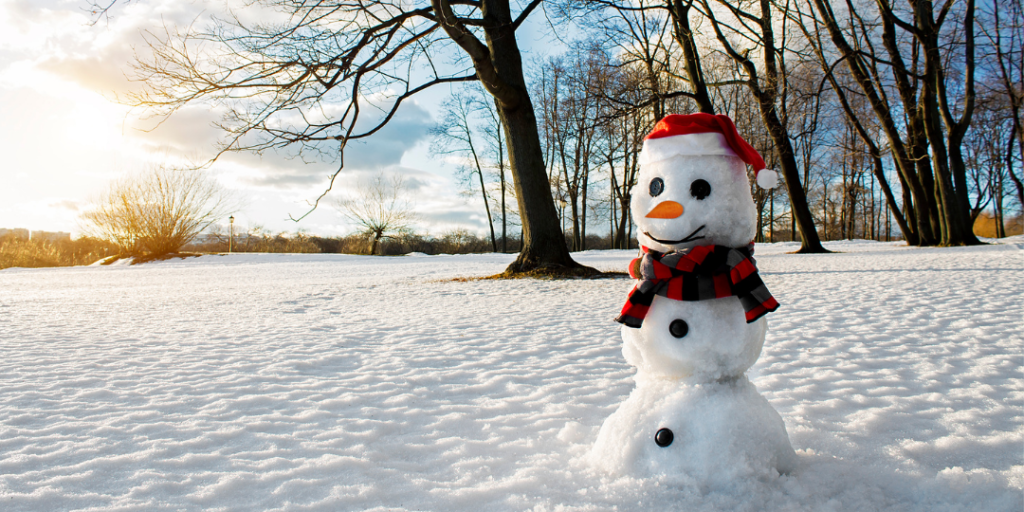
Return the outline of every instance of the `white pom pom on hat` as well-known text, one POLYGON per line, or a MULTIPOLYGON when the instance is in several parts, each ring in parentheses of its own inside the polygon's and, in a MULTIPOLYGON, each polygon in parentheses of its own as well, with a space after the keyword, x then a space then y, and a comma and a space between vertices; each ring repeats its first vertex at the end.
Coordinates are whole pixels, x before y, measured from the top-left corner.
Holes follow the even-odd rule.
POLYGON ((773 170, 767 169, 761 155, 739 135, 734 124, 728 116, 702 113, 684 115, 672 114, 662 118, 646 138, 639 159, 641 165, 666 159, 675 156, 735 156, 753 168, 758 186, 765 189, 773 188, 778 185, 778 174, 773 170))
POLYGON ((765 189, 772 189, 779 185, 779 179, 776 171, 772 169, 763 169, 760 171, 755 173, 757 183, 760 188, 765 189))

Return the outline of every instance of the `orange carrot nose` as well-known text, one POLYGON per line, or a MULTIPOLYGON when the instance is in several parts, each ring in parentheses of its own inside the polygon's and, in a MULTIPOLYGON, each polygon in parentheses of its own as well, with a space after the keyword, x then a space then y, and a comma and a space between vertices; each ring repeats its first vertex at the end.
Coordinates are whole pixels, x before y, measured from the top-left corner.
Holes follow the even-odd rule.
POLYGON ((648 218, 653 218, 670 219, 677 218, 683 214, 684 210, 682 205, 673 201, 663 201, 656 206, 645 216, 648 218))

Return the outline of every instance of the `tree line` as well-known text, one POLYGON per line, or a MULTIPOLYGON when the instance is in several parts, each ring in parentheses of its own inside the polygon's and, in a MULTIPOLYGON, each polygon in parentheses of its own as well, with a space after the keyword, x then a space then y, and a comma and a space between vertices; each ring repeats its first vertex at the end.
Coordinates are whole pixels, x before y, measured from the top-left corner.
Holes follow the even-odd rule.
MULTIPOLYGON (((759 213, 758 241, 798 240, 802 224, 812 225, 820 239, 904 239, 915 245, 951 245, 976 243, 972 228, 983 213, 994 226, 990 236, 1006 236, 1006 223, 1020 224, 1022 136, 1020 106, 1022 90, 1022 19, 1020 2, 946 4, 929 25, 926 12, 879 2, 873 7, 849 6, 840 17, 827 2, 791 3, 786 10, 771 2, 731 4, 727 10, 708 2, 636 2, 627 4, 583 2, 593 8, 581 14, 591 28, 560 55, 535 63, 532 78, 548 177, 572 250, 584 250, 588 229, 608 234, 620 248, 632 237, 628 205, 637 170, 635 158, 644 136, 665 112, 727 113, 772 167, 780 168, 787 188, 769 191, 751 187, 759 213), (742 55, 734 46, 735 39, 748 42, 742 55), (930 63, 928 55, 937 48, 943 57, 930 63), (799 222, 802 208, 808 221, 799 222)), ((445 104, 446 118, 438 134, 444 144, 481 157, 470 136, 449 136, 456 117, 462 133, 470 133, 465 104, 488 110, 482 94, 458 93, 458 101, 445 104)), ((472 170, 479 180, 463 182, 488 198, 499 186, 484 184, 487 169, 497 169, 498 154, 490 150, 484 164, 476 163, 472 170)), ((494 133, 497 120, 485 114, 477 117, 479 134, 494 133)))
POLYGON ((75 240, 65 239, 58 240, 38 239, 30 239, 10 234, 0 235, 0 269, 15 267, 29 268, 86 265, 118 254, 120 249, 115 243, 92 237, 81 237, 75 240))
POLYGON ((801 252, 822 252, 821 238, 888 235, 894 231, 913 245, 979 244, 972 227, 983 210, 990 208, 1002 233, 1004 216, 1022 204, 1024 17, 1019 0, 829 2, 824 0, 578 0, 513 2, 498 0, 437 0, 399 3, 283 2, 255 2, 286 14, 279 24, 252 24, 230 17, 149 36, 149 55, 136 62, 135 75, 146 87, 129 101, 165 116, 188 104, 213 104, 225 111, 223 152, 282 150, 338 154, 339 165, 324 194, 344 172, 344 149, 349 142, 372 136, 391 120, 403 102, 435 86, 462 89, 447 105, 436 152, 457 153, 491 223, 491 249, 497 249, 496 219, 505 229, 518 222, 524 243, 509 273, 543 269, 558 273, 591 273, 571 260, 567 249, 585 249, 588 231, 605 224, 619 247, 632 237, 628 205, 643 137, 666 113, 726 113, 779 174, 785 186, 772 192, 753 190, 761 216, 761 238, 781 234, 801 241, 801 252), (564 55, 526 62, 515 34, 527 23, 534 28, 572 27, 564 55))

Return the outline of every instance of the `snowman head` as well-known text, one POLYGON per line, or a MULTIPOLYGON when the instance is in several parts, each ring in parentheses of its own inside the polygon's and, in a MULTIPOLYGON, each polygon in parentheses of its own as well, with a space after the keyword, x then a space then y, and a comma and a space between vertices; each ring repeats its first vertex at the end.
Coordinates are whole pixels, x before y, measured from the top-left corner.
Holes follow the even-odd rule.
POLYGON ((698 113, 687 115, 670 115, 661 120, 647 137, 640 155, 640 170, 636 187, 632 191, 631 210, 639 229, 639 244, 661 252, 666 252, 704 245, 744 246, 754 238, 756 227, 756 213, 745 170, 745 164, 750 164, 755 170, 756 181, 763 188, 774 187, 778 179, 773 171, 767 170, 759 154, 739 136, 731 120, 727 116, 698 113))

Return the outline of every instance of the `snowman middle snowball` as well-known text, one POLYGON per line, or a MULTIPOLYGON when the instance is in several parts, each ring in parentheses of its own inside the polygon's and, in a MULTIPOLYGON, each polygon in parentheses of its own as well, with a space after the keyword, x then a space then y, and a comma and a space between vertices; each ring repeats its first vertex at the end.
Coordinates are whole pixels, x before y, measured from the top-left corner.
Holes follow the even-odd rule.
POLYGON ((638 241, 646 253, 631 264, 631 274, 639 280, 620 316, 625 360, 637 368, 635 391, 602 426, 591 455, 594 464, 610 472, 638 476, 681 475, 711 484, 742 476, 769 477, 793 470, 797 462, 781 417, 743 375, 760 355, 768 327, 764 315, 778 306, 757 275, 752 256, 752 240, 756 231, 756 213, 744 164, 751 164, 756 174, 768 173, 759 154, 736 133, 733 123, 725 116, 695 114, 666 116, 645 141, 637 184, 632 191, 631 211, 638 226, 638 241))
MULTIPOLYGON (((716 245, 730 247, 746 247, 754 237, 756 230, 756 213, 743 162, 736 156, 676 156, 641 166, 631 200, 631 209, 638 226, 638 240, 641 246, 663 253, 686 250, 698 246, 716 245), (676 218, 651 218, 646 215, 665 202, 679 203, 684 211, 676 218)), ((759 358, 767 327, 764 317, 750 324, 745 322, 742 307, 735 297, 690 302, 678 301, 659 296, 655 299, 643 324, 639 329, 623 328, 623 353, 628 363, 638 368, 638 377, 693 378, 704 381, 740 376, 759 358), (683 337, 672 336, 670 326, 677 320, 686 324, 690 331, 683 337)))

